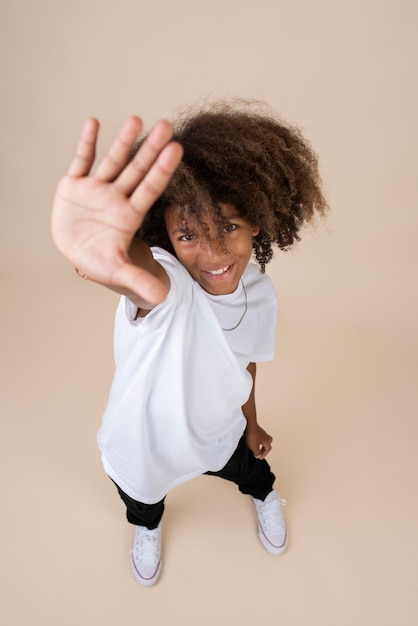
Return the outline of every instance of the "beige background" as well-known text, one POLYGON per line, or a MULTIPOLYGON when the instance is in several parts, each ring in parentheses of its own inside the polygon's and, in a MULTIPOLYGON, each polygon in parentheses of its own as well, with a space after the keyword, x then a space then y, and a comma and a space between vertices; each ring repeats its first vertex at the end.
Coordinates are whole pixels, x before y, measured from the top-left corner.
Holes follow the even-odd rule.
POLYGON ((2 81, 0 270, 2 279, 1 472, 2 480, 0 622, 6 626, 161 624, 321 626, 411 626, 418 623, 417 298, 417 3, 411 0, 294 0, 135 1, 131 0, 1 0, 2 81), (270 268, 281 302, 276 361, 260 368, 258 391, 259 420, 276 438, 271 457, 281 495, 288 499, 289 551, 280 558, 270 557, 258 543, 251 504, 230 485, 204 476, 175 489, 168 498, 164 532, 164 572, 154 589, 141 589, 130 575, 128 559, 132 533, 113 487, 103 474, 95 439, 112 375, 112 327, 116 296, 79 279, 49 241, 49 212, 55 184, 68 165, 83 119, 94 114, 103 122, 100 150, 104 149, 126 114, 140 113, 149 125, 191 100, 207 95, 263 98, 288 120, 300 124, 319 153, 328 197, 333 209, 327 224, 307 232, 295 252, 277 255, 270 268))

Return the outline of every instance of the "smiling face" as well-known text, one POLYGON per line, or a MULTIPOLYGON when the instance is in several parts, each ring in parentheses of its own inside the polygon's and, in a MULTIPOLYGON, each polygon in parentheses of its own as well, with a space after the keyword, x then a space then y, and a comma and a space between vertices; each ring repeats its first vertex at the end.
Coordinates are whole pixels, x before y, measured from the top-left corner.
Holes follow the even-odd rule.
POLYGON ((223 226, 219 226, 214 220, 206 220, 204 230, 195 218, 181 219, 180 211, 174 207, 168 208, 165 215, 167 233, 178 259, 205 291, 213 295, 221 295, 232 293, 237 287, 244 271, 251 257, 253 249, 253 237, 259 233, 259 229, 253 226, 239 215, 238 211, 231 205, 221 204, 223 226))

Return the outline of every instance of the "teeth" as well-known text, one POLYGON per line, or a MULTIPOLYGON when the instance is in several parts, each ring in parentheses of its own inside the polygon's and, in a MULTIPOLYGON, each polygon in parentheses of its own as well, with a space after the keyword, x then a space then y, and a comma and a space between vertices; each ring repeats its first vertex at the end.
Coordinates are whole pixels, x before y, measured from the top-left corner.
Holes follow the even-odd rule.
POLYGON ((211 271, 207 272, 213 275, 219 275, 226 272, 229 268, 231 266, 227 266, 218 270, 211 271))

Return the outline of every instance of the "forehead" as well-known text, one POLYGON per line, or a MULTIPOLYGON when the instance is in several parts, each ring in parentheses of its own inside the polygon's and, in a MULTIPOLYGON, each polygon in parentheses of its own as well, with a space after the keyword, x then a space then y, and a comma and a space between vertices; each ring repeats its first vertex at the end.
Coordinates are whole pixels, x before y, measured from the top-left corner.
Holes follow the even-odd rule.
POLYGON ((233 219, 242 218, 235 206, 228 204, 219 204, 217 208, 213 207, 207 207, 201 212, 198 215, 190 210, 174 206, 171 206, 166 209, 165 216, 167 230, 178 229, 183 231, 189 229, 206 229, 216 228, 223 221, 227 221, 233 219))

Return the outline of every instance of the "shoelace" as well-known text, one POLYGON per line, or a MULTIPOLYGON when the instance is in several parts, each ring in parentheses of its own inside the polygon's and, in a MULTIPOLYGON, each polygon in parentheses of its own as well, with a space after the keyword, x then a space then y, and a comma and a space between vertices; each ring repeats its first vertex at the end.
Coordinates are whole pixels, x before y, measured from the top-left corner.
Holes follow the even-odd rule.
POLYGON ((262 524, 266 531, 268 531, 277 527, 278 522, 283 530, 285 527, 285 523, 283 515, 280 507, 287 504, 286 500, 278 496, 273 498, 267 502, 263 502, 261 506, 258 507, 258 512, 261 518, 262 524))
POLYGON ((134 543, 133 550, 135 554, 135 557, 140 563, 148 559, 155 560, 159 558, 160 538, 160 529, 158 528, 151 530, 144 527, 138 532, 134 543))

